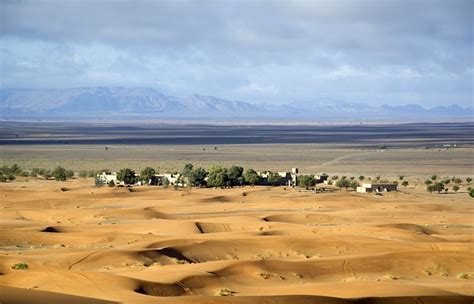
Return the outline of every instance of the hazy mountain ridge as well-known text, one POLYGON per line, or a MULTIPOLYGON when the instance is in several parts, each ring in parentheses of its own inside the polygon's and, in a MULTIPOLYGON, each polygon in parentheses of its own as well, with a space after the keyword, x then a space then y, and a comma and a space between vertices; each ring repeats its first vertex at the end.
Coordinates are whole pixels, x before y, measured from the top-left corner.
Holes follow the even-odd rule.
POLYGON ((354 103, 333 99, 316 99, 309 105, 257 105, 242 101, 228 100, 216 97, 194 94, 184 98, 165 95, 151 88, 141 87, 130 88, 120 87, 88 87, 84 88, 60 89, 0 89, 0 117, 9 118, 26 116, 55 117, 59 116, 96 117, 112 117, 143 116, 149 118, 290 118, 318 119, 343 118, 361 119, 373 118, 432 118, 455 117, 473 117, 473 107, 463 108, 456 105, 444 106, 426 109, 419 105, 413 105, 395 106, 385 105, 378 107, 360 103, 354 103))

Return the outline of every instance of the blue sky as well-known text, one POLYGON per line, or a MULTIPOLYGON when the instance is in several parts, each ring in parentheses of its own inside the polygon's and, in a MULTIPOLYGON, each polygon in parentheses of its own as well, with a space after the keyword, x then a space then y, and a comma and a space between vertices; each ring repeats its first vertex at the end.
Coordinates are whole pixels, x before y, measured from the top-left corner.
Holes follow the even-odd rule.
POLYGON ((473 39, 474 1, 445 0, 381 1, 123 1, 98 0, 72 1, 20 1, 0 0, 0 86, 12 88, 62 88, 86 86, 148 86, 171 95, 186 96, 195 92, 227 98, 267 104, 312 103, 330 98, 376 105, 417 103, 427 107, 446 104, 473 105, 473 39))

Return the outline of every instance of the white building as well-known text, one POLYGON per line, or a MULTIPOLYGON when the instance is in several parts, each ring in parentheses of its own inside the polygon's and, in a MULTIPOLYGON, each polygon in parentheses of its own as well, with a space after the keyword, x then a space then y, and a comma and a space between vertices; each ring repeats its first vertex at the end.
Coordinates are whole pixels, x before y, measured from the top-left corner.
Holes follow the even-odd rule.
POLYGON ((396 191, 397 189, 397 185, 392 183, 381 183, 373 184, 367 183, 369 184, 362 184, 361 186, 357 187, 357 192, 363 193, 380 192, 385 192, 396 191))

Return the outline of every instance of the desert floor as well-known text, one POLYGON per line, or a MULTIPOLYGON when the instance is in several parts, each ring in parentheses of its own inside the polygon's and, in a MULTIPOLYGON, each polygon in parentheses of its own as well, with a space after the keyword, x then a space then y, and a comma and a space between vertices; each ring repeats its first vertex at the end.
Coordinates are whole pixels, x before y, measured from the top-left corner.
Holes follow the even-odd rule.
POLYGON ((429 194, 421 189, 411 188, 379 196, 342 191, 318 194, 281 187, 249 187, 229 189, 206 189, 176 190, 157 187, 113 188, 92 186, 93 179, 60 182, 21 178, 11 183, 0 184, 0 303, 335 303, 472 303, 474 292, 474 201, 465 192, 454 194, 429 194), (10 267, 17 263, 27 263, 28 270, 15 270, 10 267), (220 296, 225 292, 232 296, 220 296))

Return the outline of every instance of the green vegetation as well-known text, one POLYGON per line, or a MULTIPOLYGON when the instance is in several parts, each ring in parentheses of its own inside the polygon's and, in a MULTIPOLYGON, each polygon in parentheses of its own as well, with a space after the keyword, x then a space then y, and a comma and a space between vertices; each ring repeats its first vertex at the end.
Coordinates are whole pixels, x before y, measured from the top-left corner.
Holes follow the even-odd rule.
POLYGON ((164 188, 168 188, 170 184, 170 183, 169 179, 165 177, 164 179, 163 177, 162 184, 164 188))
POLYGON ((349 185, 350 188, 354 190, 356 190, 356 189, 359 185, 359 183, 357 181, 353 180, 352 180, 349 185))
POLYGON ((409 182, 405 180, 405 181, 402 182, 402 186, 407 187, 409 184, 409 182))
POLYGON ((437 175, 432 175, 431 178, 431 180, 435 181, 437 179, 437 175))
POLYGON ((117 174, 117 180, 121 182, 124 182, 125 185, 131 185, 135 184, 137 180, 136 179, 135 172, 132 170, 128 168, 124 168, 126 169, 121 169, 117 174))
POLYGON ((79 173, 79 177, 83 178, 87 178, 88 176, 88 172, 84 170, 81 170, 79 173))
POLYGON ((17 263, 11 266, 11 268, 15 270, 24 270, 28 269, 28 264, 24 263, 17 263))
POLYGON ((445 186, 443 182, 437 182, 435 183, 427 186, 427 191, 430 193, 437 191, 439 193, 445 189, 445 186))
POLYGON ((471 183, 472 179, 473 178, 469 177, 467 179, 466 177, 466 181, 469 185, 471 183))
POLYGON ((365 178, 363 175, 359 176, 358 180, 359 179, 361 181, 365 179, 365 178))
POLYGON ((143 169, 140 174, 141 181, 145 184, 153 184, 153 181, 155 177, 156 172, 155 169, 154 169, 150 167, 147 167, 143 169))
POLYGON ((474 189, 469 189, 469 196, 472 198, 474 198, 474 189))
POLYGON ((298 186, 304 188, 314 187, 316 183, 314 176, 308 175, 303 175, 298 177, 298 186))
POLYGON ((234 292, 231 290, 227 288, 220 288, 217 293, 218 295, 223 296, 233 296, 234 292))
POLYGON ((350 182, 349 180, 345 178, 343 178, 339 179, 336 183, 336 186, 342 189, 342 188, 346 188, 346 189, 350 187, 350 182))
POLYGON ((453 187, 453 191, 455 192, 459 191, 460 187, 458 185, 454 185, 453 187))

